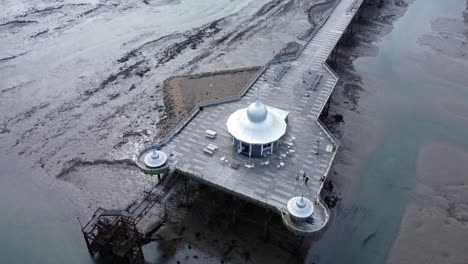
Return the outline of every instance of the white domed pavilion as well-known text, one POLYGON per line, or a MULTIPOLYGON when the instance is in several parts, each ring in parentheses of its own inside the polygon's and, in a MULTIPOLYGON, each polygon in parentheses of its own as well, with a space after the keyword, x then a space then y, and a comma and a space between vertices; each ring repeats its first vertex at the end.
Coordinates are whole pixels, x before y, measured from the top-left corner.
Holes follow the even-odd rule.
POLYGON ((230 115, 226 123, 228 131, 233 138, 233 144, 238 153, 242 153, 251 157, 260 157, 272 153, 279 148, 279 141, 286 132, 288 112, 272 107, 266 105, 257 100, 246 108, 240 109, 230 115))

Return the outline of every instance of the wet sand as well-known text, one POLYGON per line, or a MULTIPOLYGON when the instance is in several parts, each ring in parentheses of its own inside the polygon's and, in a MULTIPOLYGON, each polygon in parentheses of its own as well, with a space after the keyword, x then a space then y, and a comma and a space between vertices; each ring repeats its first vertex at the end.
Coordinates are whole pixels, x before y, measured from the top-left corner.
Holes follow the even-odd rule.
POLYGON ((467 175, 468 167, 468 152, 455 146, 434 142, 430 142, 421 149, 418 160, 418 183, 413 200, 407 208, 401 224, 401 229, 392 254, 389 258, 388 263, 460 263, 468 263, 468 254, 466 254, 466 245, 468 234, 468 179, 467 175))

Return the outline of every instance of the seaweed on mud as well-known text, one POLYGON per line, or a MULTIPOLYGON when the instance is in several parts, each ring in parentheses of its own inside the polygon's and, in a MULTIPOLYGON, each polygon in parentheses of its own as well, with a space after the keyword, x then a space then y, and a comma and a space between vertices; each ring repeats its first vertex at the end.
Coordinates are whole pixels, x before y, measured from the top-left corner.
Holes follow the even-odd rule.
POLYGON ((132 90, 136 89, 136 85, 134 84, 132 84, 129 89, 128 91, 132 91, 132 90))
POLYGON ((100 4, 97 5, 97 6, 86 11, 80 14, 78 17, 82 17, 87 15, 91 13, 96 11, 102 7, 104 6, 100 4))
POLYGON ((447 210, 446 208, 447 215, 449 218, 453 218, 454 219, 458 222, 463 225, 466 225, 468 222, 468 217, 461 215, 457 211, 458 206, 457 206, 453 203, 449 203, 447 210))
POLYGON ((43 9, 37 9, 31 10, 33 11, 28 14, 36 14, 52 11, 61 9, 65 6, 63 5, 58 5, 60 6, 51 7, 47 7, 43 9))
POLYGON ((342 115, 340 114, 334 114, 330 116, 333 118, 333 119, 335 123, 341 123, 343 122, 344 124, 344 119, 342 115))
POLYGON ((284 4, 275 11, 273 13, 271 16, 274 17, 281 15, 289 11, 293 8, 293 4, 297 1, 293 0, 290 0, 284 4))
POLYGON ((267 13, 272 9, 282 2, 281 0, 275 0, 277 1, 272 1, 265 4, 258 10, 254 16, 254 17, 258 17, 263 15, 267 13))
POLYGON ((136 72, 135 74, 140 77, 144 77, 144 76, 146 73, 151 71, 152 70, 148 67, 145 68, 136 72))
POLYGON ((25 111, 20 113, 9 119, 8 118, 8 122, 10 122, 13 124, 15 124, 25 119, 30 117, 38 111, 49 106, 51 104, 49 103, 43 103, 32 107, 25 111))
POLYGON ((162 57, 158 61, 158 66, 162 64, 166 63, 176 58, 184 50, 190 47, 192 49, 196 49, 198 45, 202 43, 205 39, 210 37, 216 34, 222 30, 218 27, 218 23, 224 19, 219 19, 214 21, 207 26, 197 30, 192 34, 185 35, 185 40, 176 43, 172 45, 165 49, 162 53, 162 57))
POLYGON ((353 106, 353 110, 355 110, 357 108, 360 95, 359 95, 362 90, 363 92, 363 88, 357 84, 353 83, 345 83, 343 87, 344 87, 343 92, 344 96, 351 102, 353 106))
POLYGON ((49 32, 49 29, 48 29, 41 31, 31 36, 31 38, 35 38, 41 35, 49 32))
POLYGON ((130 131, 124 132, 122 136, 123 138, 132 137, 142 137, 144 135, 149 136, 150 134, 148 130, 144 129, 142 130, 134 131, 130 131))
MULTIPOLYGON (((15 58, 18 56, 7 56, 9 57, 0 58, 0 62, 3 61, 7 61, 15 58)), ((5 88, 4 90, 6 90, 5 88)))
POLYGON ((131 159, 113 160, 98 159, 93 161, 88 161, 75 158, 67 162, 66 167, 62 169, 62 171, 56 175, 57 180, 58 179, 67 180, 67 175, 76 170, 77 168, 82 167, 101 165, 107 165, 112 166, 119 165, 132 166, 136 166, 135 162, 131 159))
POLYGON ((179 35, 180 34, 171 34, 173 35, 168 35, 149 41, 144 43, 138 47, 128 52, 122 57, 116 60, 120 63, 126 62, 130 59, 137 56, 138 52, 141 52, 142 49, 147 46, 167 39, 167 38, 172 37, 179 35))
MULTIPOLYGON (((212 54, 214 49, 210 49, 206 51, 197 56, 188 62, 187 65, 192 65, 206 58, 212 54)), ((182 67, 184 67, 183 65, 182 67)))
POLYGON ((3 134, 10 133, 10 131, 6 125, 7 124, 4 124, 0 126, 0 134, 3 134))
POLYGON ((238 33, 230 40, 228 44, 230 45, 242 38, 246 33, 254 29, 258 25, 254 24, 252 25, 251 25, 246 28, 238 33))
POLYGON ((219 39, 214 41, 214 44, 215 46, 223 43, 229 38, 231 37, 234 32, 233 33, 232 31, 224 35, 219 39))
POLYGON ((27 53, 28 52, 25 52, 15 55, 2 58, 0 58, 0 62, 5 61, 11 60, 23 55, 27 53))
POLYGON ((290 42, 283 46, 283 47, 275 56, 275 58, 280 58, 285 57, 294 56, 302 46, 299 43, 295 42, 290 42))
POLYGON ((124 69, 121 68, 119 72, 110 75, 104 80, 101 83, 98 87, 91 89, 85 91, 83 95, 86 97, 82 98, 82 102, 87 100, 89 97, 102 90, 106 88, 110 83, 114 82, 117 78, 122 77, 123 79, 128 78, 133 71, 139 67, 142 63, 146 62, 145 60, 141 60, 131 65, 124 69))
POLYGON ((13 20, 15 21, 11 21, 1 24, 0 25, 0 29, 1 27, 10 26, 23 26, 29 24, 37 24, 38 22, 39 21, 27 20, 13 20))

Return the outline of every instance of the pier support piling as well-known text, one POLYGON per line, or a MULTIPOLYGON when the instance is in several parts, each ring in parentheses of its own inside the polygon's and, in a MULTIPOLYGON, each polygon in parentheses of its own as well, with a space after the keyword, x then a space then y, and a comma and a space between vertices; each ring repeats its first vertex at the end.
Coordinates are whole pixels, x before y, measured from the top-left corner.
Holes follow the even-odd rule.
POLYGON ((187 206, 188 208, 189 204, 189 192, 188 179, 186 179, 184 180, 184 184, 185 200, 185 206, 187 206))

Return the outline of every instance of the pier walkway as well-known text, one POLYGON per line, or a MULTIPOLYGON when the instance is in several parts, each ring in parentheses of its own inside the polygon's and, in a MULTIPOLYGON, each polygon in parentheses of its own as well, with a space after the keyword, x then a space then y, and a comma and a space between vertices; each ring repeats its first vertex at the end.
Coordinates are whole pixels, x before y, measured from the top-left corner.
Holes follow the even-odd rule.
POLYGON ((326 21, 322 24, 300 52, 293 58, 272 61, 262 69, 252 83, 247 86, 240 98, 221 102, 209 102, 194 111, 190 117, 177 128, 163 144, 147 147, 140 154, 139 159, 154 148, 161 148, 169 157, 170 165, 176 168, 180 173, 262 206, 277 210, 282 216, 287 227, 297 233, 308 234, 322 229, 329 220, 329 212, 327 206, 322 202, 319 195, 338 148, 337 142, 321 123, 319 117, 327 102, 338 80, 337 76, 326 64, 327 59, 349 25, 362 4, 363 0, 341 0, 336 5, 326 21), (232 146, 232 139, 226 128, 226 122, 230 114, 238 109, 246 107, 257 99, 257 89, 260 89, 260 100, 267 105, 289 112, 287 131, 277 152, 265 158, 251 158, 237 153, 232 146), (293 226, 286 213, 286 204, 290 198, 303 195, 316 203, 313 223, 306 226, 293 226), (203 151, 210 143, 219 147, 212 155, 207 155, 203 151), (205 133, 207 129, 217 131, 216 139, 207 138, 205 133), (304 171, 310 180, 306 183, 302 178, 304 171))

